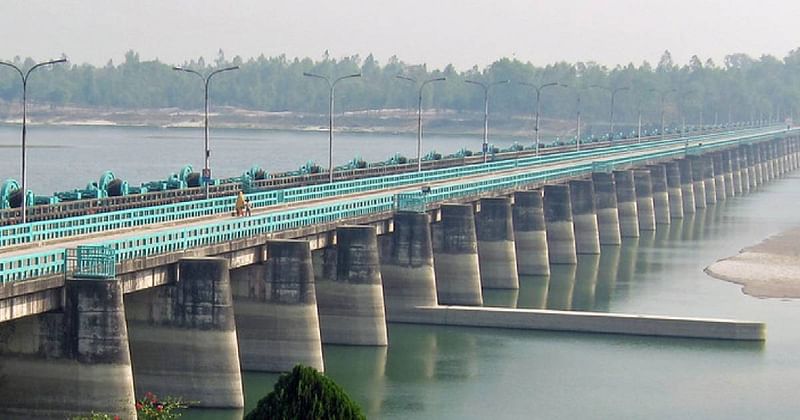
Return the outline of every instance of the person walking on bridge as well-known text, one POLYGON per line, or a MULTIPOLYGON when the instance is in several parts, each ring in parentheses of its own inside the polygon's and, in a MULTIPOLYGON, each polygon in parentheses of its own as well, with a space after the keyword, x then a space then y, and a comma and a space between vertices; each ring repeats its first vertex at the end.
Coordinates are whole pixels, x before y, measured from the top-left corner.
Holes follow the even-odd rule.
POLYGON ((237 217, 240 217, 244 215, 244 212, 246 204, 246 200, 244 195, 242 191, 241 190, 238 194, 235 204, 235 213, 237 217))

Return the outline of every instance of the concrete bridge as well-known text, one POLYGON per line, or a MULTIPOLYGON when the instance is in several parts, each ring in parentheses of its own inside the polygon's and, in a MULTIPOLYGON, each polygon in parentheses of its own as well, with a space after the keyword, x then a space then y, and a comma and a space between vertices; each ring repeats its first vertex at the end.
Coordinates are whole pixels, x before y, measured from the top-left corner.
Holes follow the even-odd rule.
POLYGON ((231 218, 232 199, 222 198, 5 227, 0 238, 0 408, 3 418, 61 417, 111 408, 133 418, 133 395, 148 391, 179 396, 207 407, 243 407, 241 370, 284 371, 301 362, 323 370, 322 344, 387 346, 387 321, 731 339, 764 340, 764 325, 754 322, 482 308, 482 288, 519 288, 519 275, 548 275, 551 264, 576 264, 578 254, 600 254, 600 245, 620 245, 622 237, 634 237, 729 197, 753 192, 762 184, 798 168, 800 130, 754 129, 475 165, 361 179, 252 194, 253 216, 231 218))

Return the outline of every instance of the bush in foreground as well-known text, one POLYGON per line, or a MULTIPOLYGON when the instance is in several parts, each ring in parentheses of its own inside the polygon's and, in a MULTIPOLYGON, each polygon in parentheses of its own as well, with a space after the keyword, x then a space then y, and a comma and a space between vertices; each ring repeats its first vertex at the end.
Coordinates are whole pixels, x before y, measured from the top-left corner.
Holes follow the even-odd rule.
POLYGON ((344 390, 329 378, 313 368, 297 364, 290 373, 282 375, 277 382, 272 392, 260 400, 255 408, 245 416, 244 420, 284 420, 303 419, 364 420, 365 416, 358 405, 346 394, 344 390))

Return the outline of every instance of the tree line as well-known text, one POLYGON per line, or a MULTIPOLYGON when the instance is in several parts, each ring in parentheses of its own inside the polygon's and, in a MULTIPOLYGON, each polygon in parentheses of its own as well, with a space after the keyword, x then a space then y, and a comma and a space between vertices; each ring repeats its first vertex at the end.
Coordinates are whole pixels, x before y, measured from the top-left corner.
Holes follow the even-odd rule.
MULTIPOLYGON (((556 82, 569 86, 548 88, 542 94, 542 115, 547 118, 574 119, 577 111, 579 93, 581 113, 586 120, 603 121, 608 118, 610 99, 609 91, 588 86, 628 87, 616 96, 615 119, 621 123, 633 124, 640 109, 646 122, 654 123, 660 120, 662 97, 667 120, 676 123, 682 116, 690 124, 767 119, 777 120, 796 115, 800 108, 800 47, 781 59, 766 54, 757 59, 744 54, 727 55, 721 65, 695 56, 683 66, 675 63, 667 50, 655 66, 647 62, 610 68, 593 62, 559 63, 541 66, 504 57, 484 68, 474 67, 460 72, 451 64, 439 70, 406 63, 394 56, 382 65, 372 55, 332 58, 326 52, 321 59, 260 56, 246 60, 238 56, 229 60, 221 50, 212 62, 201 58, 185 62, 182 66, 205 72, 228 66, 241 66, 238 72, 221 75, 213 80, 211 90, 214 106, 223 105, 257 110, 323 113, 328 109, 328 89, 324 82, 302 76, 305 71, 334 77, 352 73, 362 73, 361 78, 337 86, 337 111, 416 108, 417 92, 411 82, 395 77, 405 75, 421 80, 444 76, 447 81, 426 87, 423 104, 428 109, 463 111, 483 111, 483 90, 463 82, 470 79, 486 82, 508 80, 512 82, 492 88, 491 110, 499 115, 530 115, 535 107, 535 91, 517 82, 540 84, 556 82)), ((38 103, 92 107, 197 109, 202 107, 203 95, 200 80, 157 60, 141 60, 138 53, 129 50, 121 63, 110 62, 101 67, 84 64, 60 65, 38 71, 31 78, 29 97, 38 103)), ((0 70, 0 99, 13 102, 21 97, 19 76, 3 66, 0 70)), ((25 68, 34 64, 33 59, 16 57, 8 61, 25 68)))

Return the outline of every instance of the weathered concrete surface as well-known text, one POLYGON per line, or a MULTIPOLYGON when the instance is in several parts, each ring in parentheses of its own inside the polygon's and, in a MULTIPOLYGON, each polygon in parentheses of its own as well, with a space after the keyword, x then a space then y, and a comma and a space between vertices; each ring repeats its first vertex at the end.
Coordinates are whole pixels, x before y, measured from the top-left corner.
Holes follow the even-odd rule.
POLYGON ((640 233, 639 226, 639 221, 634 178, 633 171, 614 171, 613 174, 617 197, 618 213, 621 237, 639 237, 640 233))
POLYGON ((370 226, 341 226, 337 228, 336 263, 336 278, 318 280, 316 289, 322 342, 328 344, 383 346, 388 345, 384 301, 378 247, 375 227, 370 226))
POLYGON ((565 185, 545 185, 544 190, 544 211, 547 233, 547 240, 550 260, 551 264, 577 264, 575 237, 573 226, 569 187, 565 185))
POLYGON ((439 307, 420 307, 415 323, 438 325, 560 331, 671 337, 755 341, 764 341, 766 337, 766 325, 760 322, 697 318, 589 312, 513 309, 505 308, 441 306, 439 307))
POLYGON ((707 205, 712 205, 716 204, 717 200, 715 171, 713 154, 707 154, 699 157, 704 162, 703 167, 703 181, 705 193, 705 201, 707 205))
POLYGON ((714 170, 715 198, 716 202, 723 201, 727 198, 726 192, 727 188, 724 169, 722 152, 717 152, 712 154, 711 154, 714 170))
POLYGON ((472 205, 452 204, 444 204, 441 208, 441 221, 433 226, 432 234, 433 238, 434 263, 438 303, 443 304, 478 305, 483 304, 476 234, 473 209, 472 205))
POLYGON ((638 215, 639 227, 641 231, 656 231, 656 222, 652 190, 651 178, 649 170, 634 170, 634 175, 636 198, 636 203, 638 215))
POLYGON ((387 321, 392 321, 394 316, 410 308, 421 305, 430 306, 437 304, 436 278, 434 268, 430 218, 426 213, 398 212, 394 218, 394 229, 392 234, 379 237, 381 270, 387 321))
MULTIPOLYGON (((725 194, 726 198, 735 197, 737 188, 736 181, 734 175, 734 162, 733 162, 735 151, 726 150, 721 152, 722 164, 722 168, 725 187, 725 194)), ((741 194, 741 189, 739 184, 739 194, 741 194)))
POLYGON ((691 163, 695 208, 700 209, 707 208, 707 203, 706 199, 707 195, 706 190, 706 184, 704 180, 706 171, 707 161, 700 156, 690 156, 689 159, 691 163))
POLYGON ((476 217, 476 236, 478 243, 479 266, 482 287, 500 289, 519 289, 519 283, 512 217, 511 200, 505 196, 495 198, 481 198, 480 203, 481 210, 476 217))
POLYGON ((592 176, 595 192, 595 204, 597 216, 599 239, 600 245, 621 245, 620 223, 619 218, 617 196, 613 174, 604 172, 594 172, 592 176))
POLYGON ((692 163, 689 159, 686 158, 678 160, 678 164, 680 172, 680 178, 681 198, 683 205, 683 211, 684 215, 694 214, 696 212, 693 171, 692 167, 692 163))
POLYGON ((595 205, 595 194, 592 180, 571 180, 569 184, 570 197, 577 254, 599 254, 600 250, 599 231, 595 205))
POLYGON ((668 190, 667 170, 665 165, 652 165, 647 167, 650 171, 652 187, 652 192, 655 220, 657 224, 671 224, 670 204, 668 190))
POLYGON ((290 370, 298 363, 310 366, 320 371, 324 371, 319 323, 310 246, 307 241, 283 240, 269 240, 266 245, 268 258, 265 264, 254 265, 231 271, 231 281, 234 303, 234 310, 242 371, 284 372, 290 370))
POLYGON ((680 166, 677 161, 666 162, 665 166, 667 181, 667 198, 670 217, 673 219, 681 219, 684 217, 683 202, 680 166))
POLYGON ((81 280, 66 281, 66 303, 63 312, 47 313, 0 324, 0 367, 2 376, 0 386, 0 416, 4 419, 35 419, 68 418, 89 413, 93 411, 110 413, 125 418, 135 418, 134 402, 135 398, 121 283, 115 280, 81 280))
POLYGON ((148 391, 160 395, 177 395, 199 407, 244 407, 244 400, 228 263, 224 258, 187 258, 180 261, 177 267, 177 280, 175 284, 126 295, 126 315, 130 332, 130 344, 137 394, 142 395, 148 391))
POLYGON ((538 190, 532 191, 519 191, 514 194, 514 206, 512 212, 517 259, 518 275, 531 275, 546 276, 550 274, 549 261, 549 256, 544 215, 542 191, 538 190))

